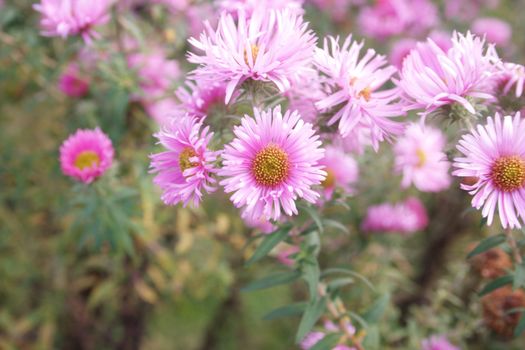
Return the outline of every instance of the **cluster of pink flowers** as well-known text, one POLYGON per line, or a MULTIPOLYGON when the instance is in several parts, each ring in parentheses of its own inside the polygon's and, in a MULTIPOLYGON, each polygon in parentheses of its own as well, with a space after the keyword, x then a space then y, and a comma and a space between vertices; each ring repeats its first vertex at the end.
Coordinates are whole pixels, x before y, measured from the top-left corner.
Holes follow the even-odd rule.
MULTIPOLYGON (((324 338, 327 334, 339 331, 339 328, 331 321, 324 321, 324 331, 313 331, 307 334, 300 344, 301 350, 307 350, 311 349, 324 338)), ((339 344, 332 348, 332 350, 356 350, 356 348, 343 344, 339 344)), ((346 324, 346 334, 355 334, 356 330, 352 324, 346 324)))
POLYGON ((361 226, 363 230, 368 232, 391 233, 410 234, 424 229, 428 224, 428 218, 426 210, 422 203, 416 197, 411 197, 403 202, 394 204, 386 203, 369 207, 365 218, 361 226))

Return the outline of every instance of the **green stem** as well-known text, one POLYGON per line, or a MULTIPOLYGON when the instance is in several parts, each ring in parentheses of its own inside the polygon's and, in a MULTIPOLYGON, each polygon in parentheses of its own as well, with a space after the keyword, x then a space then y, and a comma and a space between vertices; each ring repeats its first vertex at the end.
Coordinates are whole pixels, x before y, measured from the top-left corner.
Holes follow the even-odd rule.
POLYGON ((515 240, 512 234, 512 229, 508 228, 504 230, 507 238, 507 241, 512 251, 514 258, 515 263, 519 264, 520 266, 522 263, 522 258, 519 249, 515 240))

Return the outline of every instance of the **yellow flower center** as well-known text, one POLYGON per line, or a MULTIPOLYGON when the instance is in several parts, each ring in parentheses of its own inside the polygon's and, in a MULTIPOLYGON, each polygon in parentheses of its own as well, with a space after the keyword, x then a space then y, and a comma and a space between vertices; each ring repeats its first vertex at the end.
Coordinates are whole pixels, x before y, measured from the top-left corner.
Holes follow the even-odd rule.
POLYGON ((427 157, 425 153, 422 149, 418 149, 416 150, 416 154, 418 158, 418 160, 417 167, 421 167, 426 163, 427 157))
POLYGON ((506 192, 517 190, 523 186, 525 179, 525 160, 518 156, 505 156, 496 160, 492 166, 491 171, 491 178, 495 186, 500 190, 506 192))
POLYGON ((252 163, 252 172, 257 183, 261 185, 270 187, 275 186, 283 182, 288 177, 290 166, 288 156, 279 146, 270 144, 257 153, 252 163))
POLYGON ((190 161, 190 158, 194 157, 197 155, 195 151, 191 148, 187 147, 180 153, 179 158, 179 167, 181 171, 182 172, 183 172, 188 169, 194 167, 198 165, 198 163, 190 161))
POLYGON ((77 169, 82 170, 86 168, 90 168, 94 166, 98 166, 100 163, 100 159, 97 153, 93 151, 84 151, 80 153, 79 153, 75 159, 74 164, 74 165, 77 169))
MULTIPOLYGON (((256 45, 252 44, 251 47, 251 52, 253 60, 253 62, 254 64, 256 60, 259 52, 259 47, 256 45)), ((246 64, 249 64, 248 53, 246 49, 244 49, 244 59, 246 64)))
POLYGON ((371 91, 370 87, 366 87, 366 88, 362 90, 358 93, 358 97, 362 97, 363 98, 368 102, 370 100, 372 91, 371 91))
POLYGON ((323 170, 325 170, 327 174, 325 180, 320 184, 325 188, 330 188, 334 186, 336 181, 334 172, 330 169, 326 168, 323 170))

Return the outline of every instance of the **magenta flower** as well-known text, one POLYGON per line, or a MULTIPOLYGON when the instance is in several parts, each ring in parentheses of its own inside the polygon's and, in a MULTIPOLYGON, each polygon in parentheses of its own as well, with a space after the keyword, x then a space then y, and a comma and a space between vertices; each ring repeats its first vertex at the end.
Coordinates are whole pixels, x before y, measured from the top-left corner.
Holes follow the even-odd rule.
POLYGON ((80 35, 88 44, 94 38, 99 37, 93 27, 108 22, 110 17, 109 12, 113 0, 99 0, 95 1, 85 0, 41 0, 39 4, 34 4, 33 8, 41 14, 40 24, 42 29, 42 35, 47 36, 59 36, 63 38, 73 35, 80 35))
POLYGON ((498 69, 498 78, 499 84, 502 88, 502 91, 504 95, 508 94, 512 88, 515 88, 515 97, 521 97, 523 93, 525 84, 525 68, 523 65, 512 63, 502 63, 502 62, 497 65, 498 69))
POLYGON ((240 12, 244 12, 249 19, 255 12, 265 12, 269 10, 280 10, 287 9, 291 12, 300 15, 304 13, 302 6, 304 0, 218 0, 218 6, 220 11, 228 13, 235 17, 240 12))
POLYGON ((404 92, 404 97, 408 109, 423 109, 423 117, 441 107, 457 103, 464 107, 470 114, 476 114, 475 109, 470 99, 492 99, 491 93, 493 88, 494 67, 492 63, 498 59, 493 48, 485 49, 485 41, 469 33, 465 35, 454 33, 452 41, 452 48, 446 51, 439 47, 433 40, 429 39, 424 43, 419 43, 413 51, 405 58, 398 85, 404 92))
POLYGON ((416 47, 417 42, 416 40, 407 38, 408 39, 402 39, 396 42, 392 48, 390 52, 389 59, 390 63, 401 70, 402 64, 405 58, 410 52, 410 51, 416 47))
POLYGON ((217 83, 210 83, 206 84, 198 82, 186 81, 185 85, 178 88, 175 93, 180 103, 177 107, 179 113, 186 113, 199 119, 205 118, 213 108, 224 108, 226 107, 224 103, 226 86, 225 84, 217 83))
POLYGON ((395 67, 387 65, 385 57, 377 54, 373 49, 368 49, 363 58, 359 59, 360 53, 363 43, 352 42, 352 37, 348 36, 341 47, 337 38, 330 37, 324 41, 324 49, 316 49, 314 61, 320 72, 325 75, 325 82, 326 90, 330 91, 327 96, 315 104, 322 111, 338 108, 327 124, 331 125, 339 120, 339 132, 344 137, 358 133, 359 129, 369 129, 373 148, 377 150, 380 142, 392 136, 402 134, 404 124, 391 120, 404 114, 401 107, 397 102, 399 94, 397 89, 380 90, 396 71, 395 67))
POLYGON ((113 160, 114 150, 111 141, 99 128, 93 130, 85 129, 87 130, 80 129, 66 139, 60 147, 60 163, 62 171, 65 175, 72 177, 87 184, 92 182, 110 168, 113 160))
POLYGON ((323 332, 318 331, 314 331, 307 334, 300 344, 302 350, 308 350, 315 346, 315 345, 325 337, 325 333, 323 332))
POLYGON ((195 47, 203 52, 203 56, 191 52, 188 57, 189 61, 200 66, 191 73, 192 79, 206 83, 216 82, 226 84, 225 103, 229 102, 236 88, 243 82, 248 79, 273 82, 282 93, 289 89, 292 81, 308 68, 312 55, 316 39, 312 31, 307 29, 307 23, 303 22, 302 17, 287 10, 280 11, 258 11, 248 20, 243 12, 239 12, 239 18, 236 25, 233 17, 229 14, 222 14, 215 32, 208 23, 206 32, 202 33, 199 40, 192 38, 188 41, 195 47))
POLYGON ((485 36, 486 40, 499 46, 507 46, 511 40, 512 34, 512 29, 510 25, 506 22, 502 20, 495 18, 477 18, 473 23, 471 28, 473 33, 481 37, 485 36))
POLYGON ((255 118, 246 115, 242 120, 241 125, 234 128, 235 139, 225 147, 222 155, 223 165, 218 174, 226 178, 220 182, 227 193, 234 192, 231 199, 235 206, 243 209, 243 216, 250 216, 256 219, 260 218, 278 220, 281 215, 281 211, 290 216, 298 213, 295 201, 301 198, 311 203, 315 202, 320 195, 310 187, 321 184, 326 175, 319 163, 324 154, 321 144, 311 125, 302 120, 297 112, 288 111, 282 116, 280 106, 266 111, 254 110, 255 118))
POLYGON ((158 124, 162 125, 168 123, 172 118, 181 117, 185 114, 178 114, 177 112, 179 105, 175 99, 171 98, 165 98, 156 100, 148 101, 143 101, 144 108, 147 115, 155 120, 158 124))
POLYGON ((316 102, 326 97, 321 84, 319 75, 316 70, 306 71, 299 77, 285 94, 289 102, 288 109, 293 110, 297 110, 301 116, 303 120, 315 124, 318 118, 319 111, 315 104, 316 102))
POLYGON ((386 203, 369 207, 365 218, 361 226, 363 230, 368 232, 391 233, 399 233, 405 235, 410 234, 423 229, 428 225, 428 218, 425 207, 416 197, 409 197, 406 201, 394 204, 386 203))
POLYGON ((140 80, 140 86, 148 100, 154 99, 163 96, 171 86, 173 86, 177 79, 182 75, 177 61, 167 59, 162 49, 156 49, 148 53, 135 53, 128 56, 128 63, 131 68, 136 69, 140 80))
POLYGON ((459 350, 461 349, 457 347, 450 343, 445 336, 433 336, 431 337, 426 339, 422 341, 421 346, 421 350, 459 350))
POLYGON ((277 226, 275 225, 270 221, 261 217, 257 218, 249 216, 243 216, 243 220, 246 226, 255 229, 260 232, 265 234, 269 234, 276 230, 277 226))
POLYGON ((161 127, 161 131, 155 135, 166 151, 151 155, 151 172, 156 173, 153 182, 161 188, 163 192, 161 199, 168 205, 175 205, 182 201, 183 206, 191 205, 197 207, 202 199, 204 191, 209 193, 214 191, 215 180, 212 176, 216 171, 214 165, 216 158, 216 152, 209 150, 208 145, 213 135, 209 130, 209 127, 202 128, 202 123, 189 116, 174 118, 161 127))
POLYGON ((327 146, 325 149, 325 154, 324 158, 320 160, 320 164, 324 165, 324 169, 327 174, 326 178, 322 183, 324 195, 326 199, 330 199, 332 196, 335 189, 340 188, 345 194, 352 194, 354 191, 353 186, 358 178, 358 167, 357 163, 350 155, 346 154, 341 148, 333 146, 327 146))
POLYGON ((362 8, 358 19, 360 28, 364 35, 380 40, 383 40, 393 36, 403 34, 418 35, 437 25, 439 21, 438 12, 436 6, 427 0, 382 0, 375 2, 375 6, 362 8))
POLYGON ((451 179, 448 173, 450 165, 443 150, 446 144, 446 139, 443 133, 438 129, 418 123, 408 125, 404 135, 398 140, 394 147, 396 171, 403 174, 402 187, 407 188, 412 184, 421 191, 428 192, 435 192, 443 190, 450 186, 451 179))
POLYGON ((65 69, 62 73, 59 78, 58 85, 60 90, 66 95, 70 97, 75 97, 77 98, 85 96, 88 92, 89 88, 89 82, 88 78, 82 75, 79 68, 77 64, 71 62, 65 69))
POLYGON ((454 176, 474 178, 478 180, 472 185, 462 183, 461 188, 473 195, 472 204, 476 209, 482 208, 482 216, 486 218, 488 226, 492 223, 494 214, 497 208, 503 228, 520 228, 521 224, 518 218, 525 219, 525 122, 518 112, 514 117, 508 116, 502 117, 498 114, 493 118, 489 117, 485 126, 478 125, 476 129, 472 129, 469 134, 464 135, 456 148, 465 156, 456 158, 453 166, 458 169, 453 172, 454 176))

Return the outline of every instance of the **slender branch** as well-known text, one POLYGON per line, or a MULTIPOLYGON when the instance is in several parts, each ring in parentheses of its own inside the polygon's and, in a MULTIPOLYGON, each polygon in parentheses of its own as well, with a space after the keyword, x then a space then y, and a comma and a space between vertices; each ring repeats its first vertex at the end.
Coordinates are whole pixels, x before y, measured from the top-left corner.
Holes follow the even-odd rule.
POLYGON ((521 265, 523 260, 522 259, 520 251, 514 238, 512 234, 512 230, 508 227, 505 231, 507 241, 512 251, 515 263, 519 264, 521 265))

